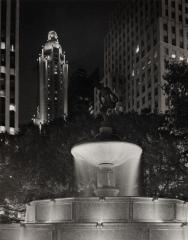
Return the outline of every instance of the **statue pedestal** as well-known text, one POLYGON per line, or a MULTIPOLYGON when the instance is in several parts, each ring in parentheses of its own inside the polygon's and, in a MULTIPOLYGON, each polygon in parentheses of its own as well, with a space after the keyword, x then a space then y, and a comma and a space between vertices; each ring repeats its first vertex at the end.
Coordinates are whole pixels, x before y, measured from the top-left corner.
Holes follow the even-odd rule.
POLYGON ((98 165, 97 178, 97 188, 95 191, 95 195, 98 196, 117 196, 119 192, 119 191, 116 187, 114 170, 113 169, 113 164, 109 163, 102 163, 98 165))

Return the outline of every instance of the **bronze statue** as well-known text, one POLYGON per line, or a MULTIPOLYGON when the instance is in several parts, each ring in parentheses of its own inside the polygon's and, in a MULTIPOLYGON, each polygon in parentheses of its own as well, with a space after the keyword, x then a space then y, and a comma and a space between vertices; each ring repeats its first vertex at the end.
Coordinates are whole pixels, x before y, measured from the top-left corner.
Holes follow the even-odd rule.
POLYGON ((104 120, 106 120, 108 116, 109 116, 114 112, 116 105, 116 104, 118 101, 118 97, 113 93, 109 87, 105 87, 103 84, 99 83, 96 86, 96 87, 99 91, 99 99, 101 106, 100 111, 102 115, 104 120))

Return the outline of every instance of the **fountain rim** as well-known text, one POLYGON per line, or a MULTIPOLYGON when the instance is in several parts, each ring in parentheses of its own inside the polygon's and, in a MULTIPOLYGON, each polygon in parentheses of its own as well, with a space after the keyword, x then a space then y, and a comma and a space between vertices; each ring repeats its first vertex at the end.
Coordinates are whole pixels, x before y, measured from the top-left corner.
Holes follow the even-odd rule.
MULTIPOLYGON (((77 154, 81 154, 78 152, 80 151, 79 148, 80 148, 82 152, 83 147, 88 150, 91 150, 97 153, 99 151, 93 150, 96 148, 97 150, 97 144, 105 150, 106 149, 104 148, 108 149, 109 146, 106 144, 111 144, 111 146, 112 148, 114 143, 114 153, 123 153, 126 157, 127 150, 132 150, 133 154, 129 155, 129 158, 125 158, 128 159, 132 158, 136 151, 137 151, 137 155, 136 159, 140 158, 142 154, 143 151, 141 147, 138 145, 134 143, 126 141, 110 140, 106 140, 102 141, 96 140, 98 141, 88 141, 76 144, 71 148, 71 152, 72 156, 76 159, 78 159, 77 154), (115 149, 116 145, 120 145, 118 146, 121 147, 121 151, 118 151, 115 149), (107 146, 108 146, 107 148, 105 147, 107 146)), ((85 155, 80 156, 82 160, 85 160, 95 166, 99 166, 102 164, 113 164, 110 166, 118 166, 124 163, 126 161, 117 160, 119 161, 109 161, 104 159, 100 161, 87 161, 88 160, 86 156, 88 154, 83 154, 85 155)))
POLYGON ((141 147, 137 144, 133 142, 129 141, 113 140, 114 139, 110 140, 100 140, 96 139, 98 140, 91 140, 79 142, 75 144, 71 147, 71 152, 72 150, 72 149, 78 146, 87 144, 102 143, 119 143, 130 144, 135 146, 139 148, 140 148, 141 151, 143 151, 141 147))
POLYGON ((185 201, 181 199, 171 198, 167 198, 159 197, 159 198, 143 196, 106 196, 102 198, 99 196, 93 196, 91 197, 67 197, 55 198, 39 199, 31 201, 27 203, 26 202, 26 207, 28 204, 28 206, 39 203, 51 202, 60 201, 58 202, 65 201, 81 201, 85 202, 85 200, 91 201, 94 200, 104 200, 102 201, 109 200, 117 200, 117 202, 121 201, 121 200, 133 202, 136 201, 146 202, 144 201, 151 202, 163 202, 184 204, 188 204, 188 202, 185 201))

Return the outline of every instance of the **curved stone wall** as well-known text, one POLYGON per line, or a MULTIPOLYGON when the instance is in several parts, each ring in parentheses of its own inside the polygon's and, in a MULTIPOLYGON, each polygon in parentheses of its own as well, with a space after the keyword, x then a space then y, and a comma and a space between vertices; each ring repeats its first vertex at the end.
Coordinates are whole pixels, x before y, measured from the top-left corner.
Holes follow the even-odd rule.
POLYGON ((134 240, 188 240, 188 204, 180 200, 166 199, 156 199, 140 197, 114 197, 96 198, 70 198, 34 201, 27 205, 26 218, 25 223, 20 224, 4 224, 0 225, 0 239, 5 240, 78 240, 134 240))
POLYGON ((105 223, 101 226, 97 226, 96 223, 87 223, 83 224, 79 223, 67 223, 61 224, 56 223, 52 224, 26 224, 21 226, 18 224, 0 225, 0 239, 5 240, 70 240, 133 240, 188 240, 188 226, 184 225, 181 223, 105 223))
POLYGON ((140 197, 110 197, 102 198, 95 197, 91 198, 68 198, 60 199, 44 200, 34 201, 28 204, 26 210, 26 223, 54 223, 58 222, 83 223, 104 222, 108 223, 113 222, 119 222, 117 223, 126 222, 134 222, 132 223, 143 222, 188 222, 188 204, 182 201, 173 199, 156 199, 140 197))

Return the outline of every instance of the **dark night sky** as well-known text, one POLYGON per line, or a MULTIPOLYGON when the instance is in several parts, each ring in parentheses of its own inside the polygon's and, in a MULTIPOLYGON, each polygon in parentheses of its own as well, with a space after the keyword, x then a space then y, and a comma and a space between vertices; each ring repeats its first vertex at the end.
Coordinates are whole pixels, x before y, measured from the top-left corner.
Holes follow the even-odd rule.
POLYGON ((25 123, 30 120, 36 109, 37 87, 37 62, 36 60, 41 50, 41 46, 47 41, 47 35, 50 30, 55 30, 58 35, 60 44, 62 45, 64 51, 66 51, 67 59, 69 62, 69 67, 72 71, 80 67, 84 68, 90 73, 97 67, 99 66, 102 74, 103 62, 103 41, 108 25, 108 20, 109 16, 117 4, 117 1, 104 0, 100 1, 94 0, 88 0, 82 1, 71 0, 67 1, 63 0, 21 0, 21 7, 20 40, 20 122, 25 123))

